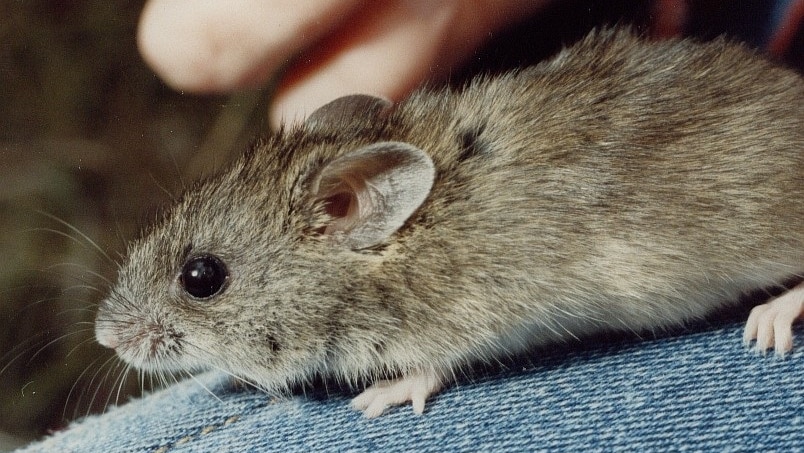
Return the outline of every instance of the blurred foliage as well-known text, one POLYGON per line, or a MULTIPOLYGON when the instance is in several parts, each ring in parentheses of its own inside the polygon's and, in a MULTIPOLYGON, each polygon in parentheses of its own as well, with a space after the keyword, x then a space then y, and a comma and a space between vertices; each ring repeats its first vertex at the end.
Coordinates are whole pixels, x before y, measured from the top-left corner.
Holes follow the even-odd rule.
POLYGON ((166 88, 142 62, 135 45, 136 24, 143 2, 116 0, 101 2, 73 0, 3 1, 0 5, 0 238, 0 404, 0 430, 28 439, 65 425, 68 420, 98 410, 139 390, 140 384, 131 378, 118 395, 118 370, 108 361, 113 355, 94 343, 92 325, 95 307, 115 275, 115 263, 103 255, 116 259, 150 213, 180 190, 184 183, 224 163, 233 150, 241 148, 261 129, 254 119, 258 93, 248 93, 226 98, 186 96, 166 88))

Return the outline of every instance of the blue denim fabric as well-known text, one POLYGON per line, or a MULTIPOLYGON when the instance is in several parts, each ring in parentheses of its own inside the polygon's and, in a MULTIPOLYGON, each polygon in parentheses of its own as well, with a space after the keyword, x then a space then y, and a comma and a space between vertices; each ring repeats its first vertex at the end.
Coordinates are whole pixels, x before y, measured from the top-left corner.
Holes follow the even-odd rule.
POLYGON ((648 341, 616 341, 570 346, 566 345, 540 351, 541 357, 504 370, 490 371, 450 387, 429 401, 424 417, 414 415, 409 405, 393 409, 378 419, 368 420, 349 408, 350 395, 342 392, 274 398, 256 391, 238 388, 218 374, 205 374, 198 378, 218 396, 219 401, 191 379, 88 419, 22 450, 26 452, 86 452, 333 451, 536 451, 540 450, 719 451, 804 451, 804 347, 800 346, 804 328, 797 326, 797 348, 784 359, 753 354, 741 347, 741 322, 718 329, 648 341))

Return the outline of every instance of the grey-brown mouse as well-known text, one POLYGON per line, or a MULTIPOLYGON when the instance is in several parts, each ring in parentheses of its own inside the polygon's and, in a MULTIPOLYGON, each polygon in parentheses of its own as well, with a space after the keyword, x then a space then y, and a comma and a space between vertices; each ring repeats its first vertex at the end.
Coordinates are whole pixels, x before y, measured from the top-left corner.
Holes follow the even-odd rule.
MULTIPOLYGON (((804 79, 725 39, 703 44, 685 40, 649 42, 620 29, 599 30, 542 64, 499 77, 478 79, 462 90, 425 90, 396 105, 360 94, 339 99, 314 112, 307 121, 261 141, 226 170, 194 186, 131 246, 117 283, 98 309, 96 338, 135 368, 160 372, 217 369, 272 392, 322 376, 349 382, 376 382, 352 402, 368 416, 380 415, 387 406, 412 401, 415 412, 422 413, 425 400, 472 362, 519 353, 531 347, 610 330, 638 331, 677 325, 735 303, 742 293, 804 276, 804 79)), ((744 335, 761 349, 791 350, 793 321, 804 313, 804 283, 752 312, 744 335)))

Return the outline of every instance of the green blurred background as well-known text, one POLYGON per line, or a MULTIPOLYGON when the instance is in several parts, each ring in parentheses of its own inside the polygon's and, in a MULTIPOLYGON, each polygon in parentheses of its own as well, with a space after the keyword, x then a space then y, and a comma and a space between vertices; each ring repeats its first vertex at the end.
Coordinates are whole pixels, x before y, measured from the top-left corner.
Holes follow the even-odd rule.
POLYGON ((132 392, 138 393, 140 385, 131 377, 118 398, 116 383, 119 371, 111 363, 101 366, 113 355, 93 342, 92 322, 96 305, 108 286, 104 281, 114 279, 115 267, 81 235, 86 235, 114 259, 157 207, 163 204, 187 182, 226 162, 233 150, 243 148, 261 128, 253 114, 260 93, 245 93, 229 97, 186 96, 166 88, 142 62, 135 47, 135 32, 142 1, 1 1, 0 11, 0 269, 0 430, 24 441, 66 425, 68 420, 99 410, 132 392))
MULTIPOLYGON (((226 96, 186 96, 166 88, 143 63, 135 47, 136 24, 143 2, 120 0, 0 0, 0 451, 66 426, 71 419, 96 412, 141 392, 135 375, 118 387, 119 370, 112 354, 94 343, 92 323, 96 306, 115 277, 115 266, 103 254, 119 259, 127 241, 136 236, 141 226, 185 184, 221 166, 265 129, 263 115, 266 105, 259 91, 226 96)), ((560 1, 537 18, 494 37, 451 82, 457 85, 476 72, 494 72, 534 63, 601 23, 630 22, 644 29, 651 19, 650 1, 560 1)), ((725 31, 750 40, 753 30, 731 16, 737 3, 745 6, 744 15, 751 22, 764 1, 733 2, 732 0, 692 2, 700 9, 693 34, 709 38, 725 31)))

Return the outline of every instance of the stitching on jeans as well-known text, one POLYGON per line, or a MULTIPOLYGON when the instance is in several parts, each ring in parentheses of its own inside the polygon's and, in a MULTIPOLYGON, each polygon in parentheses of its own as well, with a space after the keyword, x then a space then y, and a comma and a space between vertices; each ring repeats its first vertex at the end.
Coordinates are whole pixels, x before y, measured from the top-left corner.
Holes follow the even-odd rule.
POLYGON ((186 436, 179 439, 171 444, 162 446, 155 450, 154 453, 166 453, 174 447, 183 445, 199 437, 206 435, 219 428, 227 426, 237 421, 241 417, 238 415, 227 418, 223 423, 216 425, 209 425, 204 427, 196 434, 186 436))

